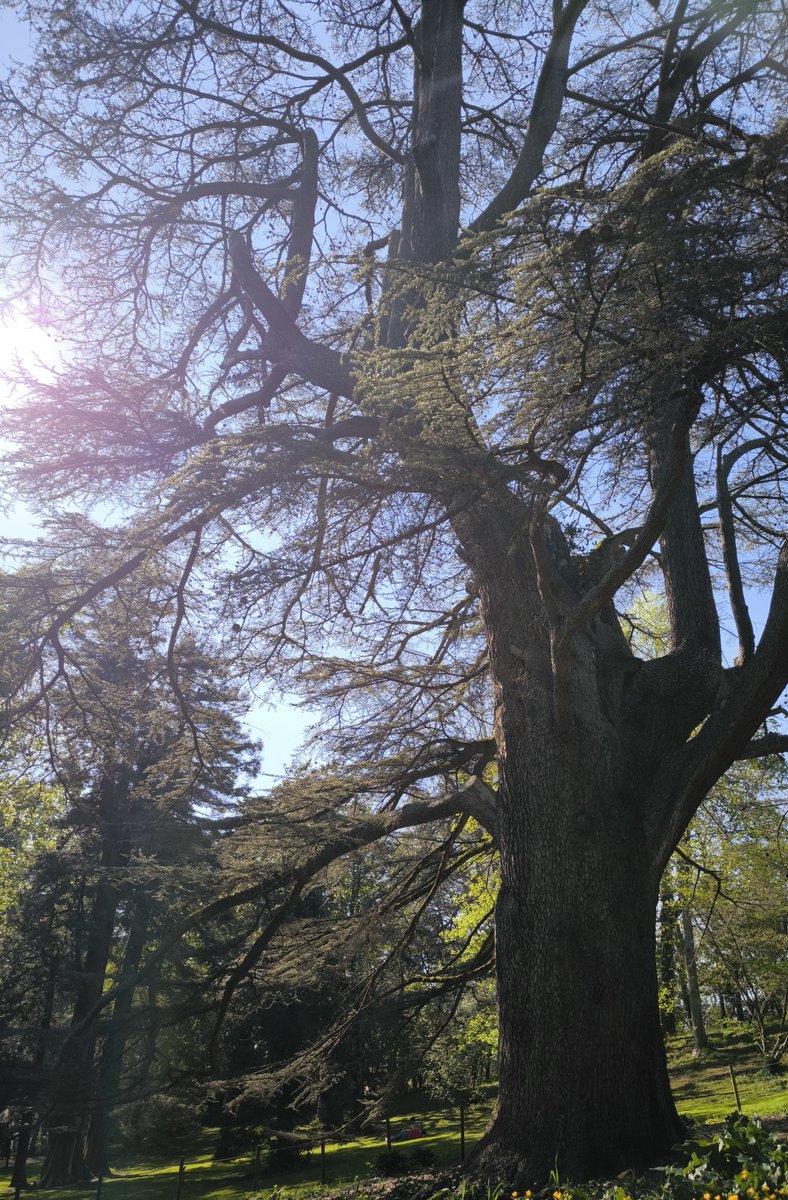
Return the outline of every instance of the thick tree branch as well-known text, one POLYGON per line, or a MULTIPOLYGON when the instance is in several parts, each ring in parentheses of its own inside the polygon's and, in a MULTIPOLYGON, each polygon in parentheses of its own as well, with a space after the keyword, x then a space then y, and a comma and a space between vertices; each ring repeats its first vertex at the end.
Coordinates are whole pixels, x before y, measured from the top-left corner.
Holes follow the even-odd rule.
POLYGON ((737 756, 737 761, 754 759, 788 752, 788 734, 775 732, 769 732, 751 741, 737 756))
POLYGON ((459 788, 457 794, 459 802, 466 813, 471 816, 487 831, 497 844, 499 836, 499 819, 496 794, 478 776, 471 776, 466 783, 459 788))
POLYGON ((626 550, 611 566, 599 582, 594 585, 568 615, 559 641, 569 637, 612 600, 618 590, 644 562, 662 531, 673 499, 689 466, 687 433, 696 409, 685 403, 682 411, 674 422, 668 436, 671 457, 664 464, 652 503, 644 520, 626 550))
POLYGON ((238 230, 230 235, 228 246, 231 259, 238 283, 264 318, 269 328, 269 338, 263 348, 266 357, 276 365, 329 392, 335 392, 346 397, 352 397, 354 390, 354 380, 345 355, 304 336, 297 327, 285 304, 276 296, 256 270, 246 238, 238 230))
POLYGON ((553 34, 539 76, 530 113, 524 142, 508 180, 482 213, 469 226, 472 233, 489 231, 508 213, 518 207, 530 192, 541 170, 545 152, 556 129, 566 94, 569 55, 576 24, 589 0, 569 0, 555 19, 553 34))
POLYGON ((751 740, 788 682, 788 539, 779 554, 769 613, 762 635, 754 654, 745 665, 731 673, 734 677, 729 695, 708 718, 696 736, 670 759, 654 781, 653 795, 667 797, 668 812, 655 812, 652 822, 656 862, 664 866, 699 804, 734 761, 747 756, 751 740))
POLYGON ((764 438, 755 443, 748 443, 746 448, 740 447, 732 454, 726 455, 718 448, 716 472, 716 487, 722 551, 727 588, 739 642, 738 665, 746 662, 755 651, 755 636, 746 600, 739 561, 732 504, 728 480, 733 464, 746 450, 763 444, 764 438))
MULTIPOLYGON (((688 432, 685 432, 682 456, 684 466, 674 490, 660 535, 662 563, 673 650, 708 648, 719 660, 721 653, 719 619, 712 587, 698 502, 688 432)), ((651 443, 652 470, 655 486, 659 489, 664 478, 672 488, 675 472, 676 454, 672 432, 658 427, 651 443)))

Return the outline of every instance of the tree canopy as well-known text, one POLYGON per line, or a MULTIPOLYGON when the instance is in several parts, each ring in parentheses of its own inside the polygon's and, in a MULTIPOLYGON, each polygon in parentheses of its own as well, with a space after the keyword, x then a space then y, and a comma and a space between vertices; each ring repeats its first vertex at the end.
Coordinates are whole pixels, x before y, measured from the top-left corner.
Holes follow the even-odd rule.
POLYGON ((34 62, 2 84, 6 296, 63 339, 63 368, 29 380, 6 414, 6 488, 48 516, 47 540, 16 547, 3 581, 9 719, 35 722, 84 669, 79 614, 141 579, 162 670, 199 747, 202 738, 177 666, 180 638, 220 637, 230 673, 250 684, 303 696, 322 712, 312 751, 322 766, 292 779, 259 806, 254 828, 268 847, 264 870, 239 857, 237 883, 183 924, 257 904, 255 926, 223 978, 222 1013, 314 879, 341 858, 404 830, 435 826, 435 842, 409 877, 409 898, 469 855, 468 822, 501 851, 495 918, 502 1091, 475 1168, 530 1183, 559 1166, 578 1178, 656 1159, 680 1135, 659 1033, 653 926, 661 873, 699 803, 735 760, 786 747, 778 700, 788 678, 788 546, 785 542, 785 128, 779 124, 781 5, 730 0, 678 0, 671 4, 425 0, 421 5, 261 0, 138 0, 108 5, 20 6, 40 37, 34 62), (643 655, 634 636, 642 591, 664 595, 670 631, 661 653, 643 655), (764 591, 771 596, 762 630, 749 608, 764 591))

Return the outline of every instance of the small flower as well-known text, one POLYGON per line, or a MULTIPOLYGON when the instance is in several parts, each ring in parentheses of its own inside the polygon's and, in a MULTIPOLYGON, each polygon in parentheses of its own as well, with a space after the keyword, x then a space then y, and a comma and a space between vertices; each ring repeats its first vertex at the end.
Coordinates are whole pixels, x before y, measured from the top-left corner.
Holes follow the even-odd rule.
POLYGON ((711 1195, 709 1192, 704 1192, 703 1195, 702 1200, 712 1200, 711 1195))
POLYGON ((562 1195, 561 1191, 557 1190, 552 1193, 552 1200, 562 1200, 562 1195))
POLYGON ((738 1194, 732 1194, 728 1195, 727 1200, 739 1200, 738 1194))
POLYGON ((741 1172, 740 1178, 744 1180, 746 1180, 748 1176, 748 1173, 746 1169, 743 1169, 741 1172))

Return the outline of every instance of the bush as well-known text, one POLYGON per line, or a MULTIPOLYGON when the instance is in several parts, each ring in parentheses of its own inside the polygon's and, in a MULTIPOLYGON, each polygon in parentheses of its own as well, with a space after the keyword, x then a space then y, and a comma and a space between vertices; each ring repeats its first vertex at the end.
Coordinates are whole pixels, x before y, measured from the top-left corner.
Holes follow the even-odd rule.
POLYGON ((434 1152, 427 1145, 418 1145, 407 1157, 407 1163, 408 1167, 416 1167, 425 1170, 432 1169, 436 1164, 436 1160, 434 1152))
POLYGON ((193 1103, 168 1095, 160 1095, 123 1107, 117 1114, 117 1142, 125 1148, 132 1148, 135 1153, 173 1156, 175 1148, 184 1150, 198 1138, 203 1131, 193 1103))
POLYGON ((758 1118, 750 1118, 741 1113, 733 1113, 726 1118, 722 1131, 717 1137, 692 1139, 681 1147, 688 1160, 683 1172, 695 1192, 706 1190, 713 1194, 725 1192, 743 1198, 779 1194, 788 1181, 788 1145, 779 1143, 774 1136, 764 1129, 758 1118))
POLYGON ((399 1149, 385 1147, 377 1156, 374 1164, 376 1173, 388 1177, 399 1175, 405 1170, 405 1166, 404 1157, 399 1149))
POLYGON ((272 1135, 269 1140, 268 1147, 268 1169, 272 1172, 285 1171, 295 1169, 300 1163, 301 1158, 306 1152, 306 1146, 302 1143, 283 1137, 272 1135))

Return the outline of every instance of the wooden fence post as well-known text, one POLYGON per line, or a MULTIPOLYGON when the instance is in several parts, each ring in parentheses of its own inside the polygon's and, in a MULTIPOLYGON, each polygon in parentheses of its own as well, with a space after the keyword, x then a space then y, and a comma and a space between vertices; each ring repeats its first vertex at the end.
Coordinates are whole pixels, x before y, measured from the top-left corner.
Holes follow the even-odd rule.
POLYGON ((326 1175, 325 1136, 321 1136, 320 1145, 320 1180, 321 1184, 325 1184, 326 1180, 326 1175))
POLYGON ((257 1185, 260 1157, 260 1146, 258 1145, 255 1150, 252 1174, 252 1190, 253 1192, 257 1189, 257 1185))
POLYGON ((392 1147, 390 1124, 390 1118, 387 1116, 385 1120, 386 1128, 386 1145, 388 1150, 390 1151, 392 1147))
POLYGON ((96 1200, 101 1200, 102 1191, 103 1183, 103 1177, 99 1176, 97 1180, 96 1195, 96 1200))
POLYGON ((465 1162, 465 1108, 463 1104, 460 1104, 459 1108, 460 1122, 460 1145, 461 1161, 465 1162))
POLYGON ((735 1072, 732 1064, 729 1064, 729 1070, 731 1082, 734 1094, 736 1107, 737 1111, 741 1112, 741 1107, 740 1100, 735 1072))
POLYGON ((182 1194, 183 1181, 185 1173, 185 1157, 181 1157, 179 1162, 176 1200, 181 1200, 182 1194))

